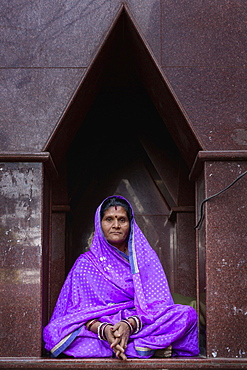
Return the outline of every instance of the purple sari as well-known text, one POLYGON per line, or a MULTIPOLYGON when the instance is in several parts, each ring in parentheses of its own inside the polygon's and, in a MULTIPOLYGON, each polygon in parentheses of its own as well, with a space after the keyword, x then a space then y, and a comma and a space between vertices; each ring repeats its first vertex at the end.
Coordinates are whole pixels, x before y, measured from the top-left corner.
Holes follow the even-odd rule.
POLYGON ((114 354, 107 341, 100 340, 96 334, 86 329, 85 323, 91 319, 97 318, 102 322, 114 324, 133 315, 138 315, 142 322, 143 326, 139 332, 130 336, 126 353, 126 357, 150 358, 156 349, 162 349, 171 345, 175 354, 179 356, 198 356, 197 313, 192 307, 174 304, 163 268, 155 252, 151 247, 133 218, 131 222, 131 228, 128 246, 128 256, 111 245, 106 240, 101 229, 100 212, 101 204, 96 211, 95 220, 95 233, 90 250, 79 257, 70 271, 61 291, 50 322, 44 329, 45 348, 56 358, 60 353, 79 358, 94 357, 114 357, 114 354))

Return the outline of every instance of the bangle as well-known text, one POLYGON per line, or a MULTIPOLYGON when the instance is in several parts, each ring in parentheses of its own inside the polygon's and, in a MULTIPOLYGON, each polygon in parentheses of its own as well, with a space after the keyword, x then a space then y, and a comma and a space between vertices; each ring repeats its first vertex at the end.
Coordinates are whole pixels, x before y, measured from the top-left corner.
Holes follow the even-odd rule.
POLYGON ((98 338, 101 340, 106 340, 105 333, 104 335, 104 331, 106 327, 107 326, 112 324, 105 322, 101 323, 98 327, 98 338))
POLYGON ((130 336, 132 334, 134 330, 132 329, 134 329, 131 323, 127 320, 124 319, 119 322, 125 322, 128 326, 130 330, 130 336))
POLYGON ((90 330, 90 329, 94 323, 98 321, 98 319, 94 319, 90 320, 90 321, 86 323, 86 326, 87 330, 91 331, 90 330))
POLYGON ((127 320, 127 321, 131 327, 132 329, 131 334, 133 334, 135 330, 135 328, 132 323, 131 321, 127 320))
POLYGON ((101 323, 98 327, 97 332, 98 330, 98 337, 100 340, 104 340, 103 336, 102 335, 102 326, 106 325, 106 323, 105 322, 101 323))
POLYGON ((142 327, 142 323, 139 317, 135 315, 133 316, 128 317, 128 319, 132 318, 132 320, 133 318, 136 324, 136 331, 135 329, 134 334, 138 333, 141 329, 142 327))

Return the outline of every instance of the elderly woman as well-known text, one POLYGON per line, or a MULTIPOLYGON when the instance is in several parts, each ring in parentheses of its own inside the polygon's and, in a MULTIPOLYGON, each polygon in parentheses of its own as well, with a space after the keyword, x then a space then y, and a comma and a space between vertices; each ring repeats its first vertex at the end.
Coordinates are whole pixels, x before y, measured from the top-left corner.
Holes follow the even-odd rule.
POLYGON ((193 307, 174 304, 162 266, 156 254, 135 222, 130 204, 122 196, 113 196, 108 198, 98 207, 95 217, 95 231, 90 250, 79 257, 68 275, 60 294, 50 322, 44 329, 44 335, 45 347, 55 358, 62 353, 68 356, 77 357, 116 357, 124 360, 135 357, 142 358, 148 358, 154 355, 155 351, 172 347, 172 355, 183 356, 193 356, 198 355, 197 322, 197 315, 193 307))

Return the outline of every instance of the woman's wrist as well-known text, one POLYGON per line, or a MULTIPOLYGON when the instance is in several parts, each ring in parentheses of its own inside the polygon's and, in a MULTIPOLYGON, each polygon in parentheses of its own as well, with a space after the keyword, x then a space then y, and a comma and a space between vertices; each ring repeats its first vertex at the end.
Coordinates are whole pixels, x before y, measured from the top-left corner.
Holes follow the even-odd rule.
POLYGON ((133 334, 136 330, 136 323, 134 319, 132 318, 128 318, 127 321, 128 321, 132 328, 132 332, 133 334))
POLYGON ((88 330, 98 335, 98 338, 101 340, 107 340, 106 333, 105 335, 105 330, 108 325, 111 326, 113 325, 111 324, 106 322, 102 322, 97 319, 92 319, 92 320, 87 321, 85 325, 87 329, 88 330))
POLYGON ((122 319, 124 320, 119 321, 124 323, 128 326, 130 334, 128 335, 130 335, 134 332, 134 328, 130 321, 125 319, 122 319))
POLYGON ((106 327, 111 326, 112 326, 112 324, 105 322, 101 323, 100 322, 100 326, 99 324, 97 331, 98 337, 100 340, 107 340, 107 335, 106 337, 105 331, 106 327))
POLYGON ((131 319, 132 320, 131 323, 134 322, 133 326, 135 326, 135 329, 133 333, 135 334, 139 332, 140 331, 142 327, 142 323, 140 319, 137 315, 133 315, 133 316, 128 317, 127 321, 128 319, 129 323, 131 319))
POLYGON ((87 329, 88 330, 97 334, 98 328, 100 326, 101 322, 97 319, 94 319, 90 320, 85 324, 87 329))

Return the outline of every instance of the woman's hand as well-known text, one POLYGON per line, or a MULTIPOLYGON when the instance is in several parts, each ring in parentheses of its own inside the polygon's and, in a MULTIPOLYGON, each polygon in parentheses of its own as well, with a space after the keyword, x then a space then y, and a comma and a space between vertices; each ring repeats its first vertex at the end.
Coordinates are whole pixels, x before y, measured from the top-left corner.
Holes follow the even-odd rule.
MULTIPOLYGON (((111 325, 106 325, 104 329, 104 336, 112 349, 115 353, 117 358, 121 358, 123 360, 127 360, 127 358, 125 354, 125 352, 130 334, 130 326, 123 321, 120 321, 113 326, 111 325)), ((96 320, 90 320, 87 324, 86 322, 86 327, 91 331, 97 334, 98 330, 98 328, 101 323, 99 320, 95 319, 96 320)))
POLYGON ((124 355, 125 349, 120 344, 121 338, 119 335, 119 333, 117 333, 117 338, 115 337, 116 331, 114 332, 113 326, 108 325, 108 326, 105 327, 104 334, 108 342, 115 353, 117 358, 121 358, 123 360, 127 360, 127 358, 125 354, 124 355))
POLYGON ((119 357, 123 359, 123 360, 127 360, 127 358, 124 352, 125 352, 129 338, 130 334, 130 330, 129 325, 124 322, 125 321, 121 321, 117 323, 116 323, 111 329, 115 338, 111 345, 116 354, 116 357, 119 357))

